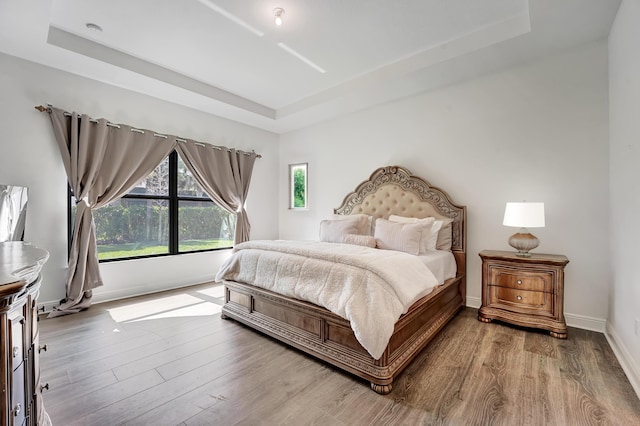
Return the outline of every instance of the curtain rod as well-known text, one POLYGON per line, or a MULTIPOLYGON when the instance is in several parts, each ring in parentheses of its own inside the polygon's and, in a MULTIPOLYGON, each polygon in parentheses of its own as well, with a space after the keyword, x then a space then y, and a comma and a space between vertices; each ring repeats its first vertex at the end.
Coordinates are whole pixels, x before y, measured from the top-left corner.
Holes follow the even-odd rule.
MULTIPOLYGON (((215 149, 221 150, 226 149, 227 151, 231 151, 231 149, 227 147, 223 147, 194 141, 194 144, 204 147, 209 146, 215 149)), ((50 105, 47 106, 39 105, 34 107, 37 110, 41 112, 46 112, 50 114, 52 111, 52 106, 50 105)), ((144 130, 131 127, 130 131, 144 134, 146 132, 144 130)), ((154 132, 153 136, 163 138, 165 139, 169 136, 162 134, 154 132)), ((120 125, 112 123, 107 121, 106 125, 112 127, 116 128, 120 128, 120 125)), ((235 150, 246 155, 250 155, 255 153, 255 151, 249 152, 244 151, 240 150, 235 150)), ((185 139, 176 137, 176 141, 181 143, 185 143, 188 141, 185 139)), ((64 116, 71 116, 72 114, 64 110, 64 116)), ((98 123, 99 121, 95 119, 90 119, 90 122, 94 123, 98 123)), ((261 154, 256 154, 256 158, 262 158, 261 154)))

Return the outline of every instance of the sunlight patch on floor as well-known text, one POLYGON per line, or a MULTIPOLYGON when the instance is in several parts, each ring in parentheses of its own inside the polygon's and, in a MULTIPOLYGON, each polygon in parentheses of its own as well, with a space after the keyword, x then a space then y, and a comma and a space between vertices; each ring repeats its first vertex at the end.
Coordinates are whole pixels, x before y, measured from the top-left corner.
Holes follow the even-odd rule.
POLYGON ((224 298, 224 286, 220 285, 216 286, 196 291, 199 293, 215 298, 224 298))
POLYGON ((221 306, 210 302, 203 302, 198 304, 153 315, 146 317, 133 320, 129 322, 134 322, 150 320, 171 318, 184 317, 207 316, 221 313, 221 306))
POLYGON ((214 313, 214 305, 220 313, 220 307, 212 303, 204 303, 203 299, 187 294, 179 294, 149 301, 133 303, 107 310, 114 321, 118 323, 128 321, 144 319, 153 319, 161 315, 165 318, 176 316, 186 316, 183 311, 193 307, 195 311, 208 312, 194 315, 210 315, 214 313), (199 305, 212 305, 211 307, 205 308, 194 308, 199 305), (172 315, 173 312, 181 312, 178 314, 172 315))

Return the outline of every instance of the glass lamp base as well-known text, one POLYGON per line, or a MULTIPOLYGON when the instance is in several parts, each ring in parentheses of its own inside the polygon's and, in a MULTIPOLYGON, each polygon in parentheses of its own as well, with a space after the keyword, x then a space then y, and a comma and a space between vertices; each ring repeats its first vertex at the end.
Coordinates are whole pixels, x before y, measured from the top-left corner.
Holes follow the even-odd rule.
POLYGON ((509 245, 516 249, 518 252, 516 255, 520 257, 530 257, 531 255, 529 251, 539 246, 539 240, 532 234, 527 232, 526 229, 521 229, 519 232, 511 236, 508 241, 509 245))

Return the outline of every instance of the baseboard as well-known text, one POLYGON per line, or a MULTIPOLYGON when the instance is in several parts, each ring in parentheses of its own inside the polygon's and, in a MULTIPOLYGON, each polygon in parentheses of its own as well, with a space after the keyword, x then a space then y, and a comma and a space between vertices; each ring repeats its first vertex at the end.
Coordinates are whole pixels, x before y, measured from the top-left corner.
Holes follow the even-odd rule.
POLYGON ((568 326, 603 333, 605 333, 607 323, 605 319, 598 318, 568 313, 565 312, 565 319, 568 326))
MULTIPOLYGON (((212 281, 202 281, 204 282, 178 285, 174 285, 158 288, 160 287, 142 286, 111 291, 103 291, 99 294, 95 294, 92 300, 92 304, 96 304, 103 303, 151 294, 188 287, 190 287, 202 284, 210 283, 212 281)), ((57 300, 55 301, 39 301, 38 305, 41 313, 48 313, 52 311, 54 307, 59 305, 61 301, 57 300)))
POLYGON ((481 298, 477 297, 466 296, 466 306, 469 307, 473 308, 478 309, 481 307, 481 298))
POLYGON ((615 355, 618 360, 637 395, 640 399, 640 366, 623 343, 612 328, 609 323, 607 323, 605 336, 615 355))

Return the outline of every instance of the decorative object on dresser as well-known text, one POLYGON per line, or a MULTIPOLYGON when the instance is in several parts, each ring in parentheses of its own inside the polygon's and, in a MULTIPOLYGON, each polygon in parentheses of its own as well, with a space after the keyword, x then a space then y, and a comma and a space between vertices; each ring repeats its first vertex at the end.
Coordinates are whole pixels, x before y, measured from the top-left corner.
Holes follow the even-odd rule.
MULTIPOLYGON (((455 266, 453 274, 411 305, 393 325, 388 343, 382 346, 382 355, 376 359, 365 349, 356 336, 350 321, 318 305, 271 291, 241 280, 225 277, 225 304, 222 309, 222 317, 236 320, 370 382, 372 389, 382 395, 391 392, 394 379, 429 342, 465 305, 466 279, 466 207, 454 203, 444 191, 413 175, 403 167, 389 166, 377 169, 351 193, 346 196, 341 206, 334 210, 336 215, 352 216, 356 227, 360 224, 362 217, 370 217, 364 223, 367 230, 375 219, 399 215, 419 219, 431 217, 439 221, 443 231, 443 251, 450 255, 455 266)), ((306 276, 306 282, 314 284, 314 277, 306 276)), ((335 276, 331 283, 341 283, 335 276)), ((321 280, 323 276, 315 276, 315 280, 321 280)), ((358 247, 369 250, 379 250, 366 247, 358 247)))
POLYGON ((490 322, 495 319, 521 326, 548 330, 553 337, 565 339, 567 335, 567 329, 564 317, 563 301, 564 297, 564 268, 569 261, 564 255, 534 254, 526 258, 511 252, 485 250, 479 254, 482 259, 482 305, 479 311, 479 321, 490 322))
POLYGON ((539 246, 539 240, 527 230, 527 228, 540 227, 545 227, 544 203, 538 202, 507 202, 503 222, 504 226, 516 227, 521 228, 518 232, 510 237, 508 241, 511 246, 518 250, 518 256, 522 257, 526 257, 530 256, 529 251, 539 246))
POLYGON ((28 196, 28 188, 20 186, 10 185, 0 185, 0 242, 9 241, 22 241, 24 237, 28 196))
POLYGON ((0 403, 1 410, 0 425, 46 425, 51 423, 44 409, 41 393, 43 388, 48 388, 48 384, 40 386, 39 352, 46 351, 46 346, 40 346, 39 341, 37 299, 41 284, 40 270, 50 255, 47 251, 23 242, 1 242, 0 247, 0 403))

